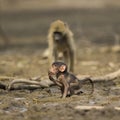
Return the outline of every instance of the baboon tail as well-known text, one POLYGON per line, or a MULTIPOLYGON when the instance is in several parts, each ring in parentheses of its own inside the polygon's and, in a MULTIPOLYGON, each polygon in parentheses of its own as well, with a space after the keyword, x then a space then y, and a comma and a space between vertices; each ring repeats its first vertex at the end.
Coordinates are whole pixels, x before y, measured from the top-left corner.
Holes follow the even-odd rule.
POLYGON ((93 94, 94 90, 94 85, 93 81, 89 78, 85 78, 81 80, 80 79, 81 88, 83 91, 83 93, 89 94, 93 94), (85 91, 85 92, 84 93, 84 91, 85 91), (86 91, 87 91, 87 92, 86 93, 86 91), (89 91, 89 92, 88 93, 88 91, 89 91))

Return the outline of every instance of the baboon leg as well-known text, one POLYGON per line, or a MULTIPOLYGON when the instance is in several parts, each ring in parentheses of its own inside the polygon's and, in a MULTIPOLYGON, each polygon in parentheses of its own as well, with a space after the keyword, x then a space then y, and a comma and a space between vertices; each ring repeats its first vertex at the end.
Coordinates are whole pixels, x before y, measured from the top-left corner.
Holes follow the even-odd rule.
POLYGON ((74 52, 73 51, 69 51, 70 59, 70 64, 69 62, 70 66, 70 71, 73 72, 74 71, 74 67, 75 59, 74 52))
POLYGON ((63 55, 64 57, 63 56, 64 61, 67 65, 68 66, 68 70, 70 70, 70 62, 69 55, 68 51, 64 51, 63 55))

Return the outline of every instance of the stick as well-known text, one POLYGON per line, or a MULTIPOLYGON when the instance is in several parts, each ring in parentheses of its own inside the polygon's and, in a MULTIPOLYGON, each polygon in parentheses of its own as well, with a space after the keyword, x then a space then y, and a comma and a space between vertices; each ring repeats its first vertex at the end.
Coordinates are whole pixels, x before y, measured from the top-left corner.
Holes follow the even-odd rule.
POLYGON ((110 80, 108 81, 116 79, 120 77, 120 69, 116 71, 103 76, 93 77, 92 77, 88 75, 83 75, 85 76, 79 75, 78 74, 78 78, 81 80, 86 78, 90 78, 90 79, 94 81, 92 82, 102 81, 106 81, 110 80))
POLYGON ((16 87, 12 87, 8 90, 25 90, 23 89, 32 90, 38 89, 42 88, 38 85, 19 85, 16 87))
POLYGON ((108 74, 104 76, 98 77, 92 77, 91 79, 94 81, 106 81, 104 80, 108 81, 106 80, 112 80, 116 79, 120 77, 120 69, 116 71, 108 74))
MULTIPOLYGON (((103 106, 76 106, 75 109, 80 110, 89 110, 94 109, 101 110, 107 108, 103 106)), ((120 107, 114 107, 115 110, 120 110, 120 107)))
MULTIPOLYGON (((39 82, 34 80, 26 79, 16 79, 14 80, 9 84, 7 89, 9 90, 14 89, 13 85, 17 83, 24 83, 28 85, 27 88, 31 87, 32 86, 27 84, 29 84, 36 85, 42 88, 50 87, 51 86, 55 84, 51 81, 49 80, 42 80, 39 82)), ((22 88, 22 87, 21 86, 21 88, 22 88)))

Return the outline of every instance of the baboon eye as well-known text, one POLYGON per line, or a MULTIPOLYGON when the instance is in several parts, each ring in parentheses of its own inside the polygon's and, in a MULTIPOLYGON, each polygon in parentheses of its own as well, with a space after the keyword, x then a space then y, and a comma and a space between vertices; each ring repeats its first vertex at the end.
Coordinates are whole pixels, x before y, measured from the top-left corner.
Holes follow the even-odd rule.
POLYGON ((57 66, 55 65, 51 66, 55 69, 53 70, 57 70, 57 66))
POLYGON ((53 65, 54 68, 56 68, 56 65, 53 65))

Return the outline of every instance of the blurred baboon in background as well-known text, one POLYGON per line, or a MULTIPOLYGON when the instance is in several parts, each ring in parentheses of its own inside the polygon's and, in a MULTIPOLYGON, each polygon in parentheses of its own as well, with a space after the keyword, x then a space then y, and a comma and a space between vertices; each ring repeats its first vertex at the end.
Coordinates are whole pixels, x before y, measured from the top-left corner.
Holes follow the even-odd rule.
POLYGON ((58 21, 54 21, 50 26, 49 33, 48 32, 48 37, 49 53, 49 61, 50 65, 55 61, 59 61, 59 60, 58 56, 60 52, 61 53, 63 54, 63 60, 68 66, 68 70, 72 72, 74 71, 75 55, 75 45, 73 37, 73 34, 69 28, 67 24, 60 20, 56 20, 58 21))

